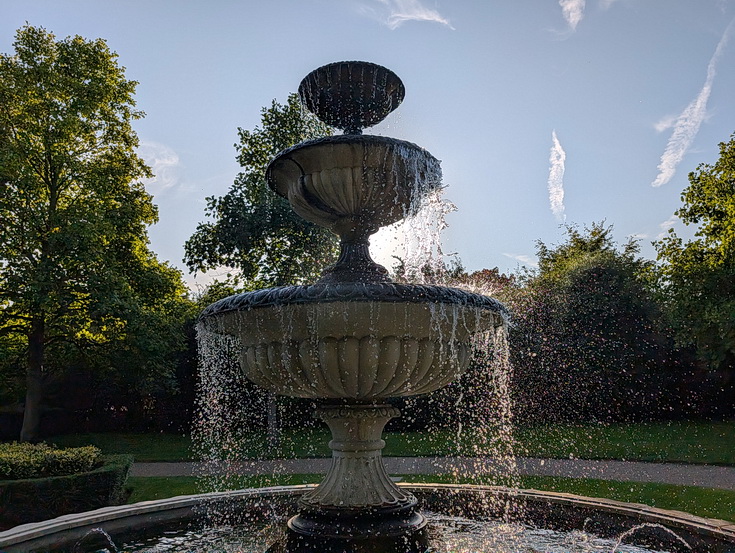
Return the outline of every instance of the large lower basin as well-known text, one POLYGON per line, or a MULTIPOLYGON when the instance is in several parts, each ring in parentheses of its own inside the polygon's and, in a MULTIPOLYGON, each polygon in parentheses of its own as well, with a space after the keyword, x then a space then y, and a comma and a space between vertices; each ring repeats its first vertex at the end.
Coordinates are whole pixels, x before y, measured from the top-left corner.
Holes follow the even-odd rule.
POLYGON ((464 372, 469 361, 472 337, 481 332, 492 331, 503 323, 505 311, 501 304, 493 299, 455 289, 432 286, 351 283, 341 284, 284 287, 237 295, 213 304, 202 315, 201 321, 206 331, 233 336, 239 340, 239 361, 245 376, 260 386, 279 394, 298 397, 370 400, 427 393, 446 385, 464 372))
MULTIPOLYGON (((694 551, 700 553, 732 553, 735 549, 735 523, 698 517, 675 511, 667 511, 646 506, 558 493, 467 485, 413 484, 401 486, 417 496, 422 507, 443 515, 465 517, 480 521, 501 516, 534 527, 561 530, 585 530, 588 534, 611 538, 630 533, 625 543, 646 543, 663 551, 694 551), (688 543, 692 550, 685 548, 672 532, 688 543), (639 533, 630 531, 640 527, 639 533)), ((77 543, 96 529, 103 529, 117 544, 136 537, 163 535, 164 531, 207 520, 205 513, 220 513, 226 510, 237 524, 254 525, 258 520, 279 521, 296 511, 298 498, 312 486, 286 486, 186 496, 108 508, 60 517, 52 520, 20 526, 0 533, 0 550, 7 553, 71 552, 77 543)), ((488 546, 483 552, 493 550, 490 535, 488 546)))

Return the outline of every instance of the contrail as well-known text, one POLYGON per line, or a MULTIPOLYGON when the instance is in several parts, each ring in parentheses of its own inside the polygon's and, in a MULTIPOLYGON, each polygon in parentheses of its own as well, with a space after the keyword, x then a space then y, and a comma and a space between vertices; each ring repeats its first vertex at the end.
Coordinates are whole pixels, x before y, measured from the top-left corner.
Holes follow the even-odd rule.
POLYGON ((651 186, 658 187, 669 182, 697 134, 701 124, 706 115, 707 104, 711 91, 714 78, 716 74, 716 64, 726 44, 735 19, 728 26, 719 42, 715 51, 708 64, 706 80, 701 90, 697 96, 682 112, 676 119, 672 133, 665 150, 661 157, 658 167, 659 172, 651 186))
POLYGON ((548 181, 548 187, 550 207, 552 212, 558 221, 565 221, 564 206, 564 195, 563 178, 565 170, 565 164, 566 154, 560 143, 554 130, 552 134, 553 145, 550 151, 550 165, 548 181))

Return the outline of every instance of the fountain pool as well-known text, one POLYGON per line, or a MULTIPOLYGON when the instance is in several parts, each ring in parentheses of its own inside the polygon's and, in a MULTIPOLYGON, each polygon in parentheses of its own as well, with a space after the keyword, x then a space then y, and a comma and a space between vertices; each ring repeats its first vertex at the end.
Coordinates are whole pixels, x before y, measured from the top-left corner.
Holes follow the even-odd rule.
MULTIPOLYGON (((735 524, 637 505, 550 492, 464 485, 413 484, 402 486, 417 497, 429 520, 430 553, 614 553, 688 552, 707 553, 732 553, 735 549, 735 524), (500 508, 509 501, 517 507, 510 514, 500 508)), ((281 553, 287 515, 297 509, 299 497, 314 486, 286 486, 185 496, 103 509, 20 526, 0 534, 0 551, 8 553, 111 553, 115 550, 140 553, 281 553), (228 521, 210 526, 207 513, 229 512, 228 521)), ((365 553, 379 550, 360 547, 359 542, 352 551, 365 553)))

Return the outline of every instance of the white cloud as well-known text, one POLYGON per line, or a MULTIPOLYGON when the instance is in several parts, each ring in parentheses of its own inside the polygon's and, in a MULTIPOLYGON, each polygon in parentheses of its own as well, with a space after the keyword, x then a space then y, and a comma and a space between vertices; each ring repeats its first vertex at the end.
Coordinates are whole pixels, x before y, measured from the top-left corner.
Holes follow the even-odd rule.
MULTIPOLYGON (((690 147, 699 130, 700 126, 706 115, 707 104, 716 72, 716 64, 724 48, 735 20, 733 20, 723 34, 712 57, 709 61, 705 83, 697 96, 680 114, 673 125, 673 131, 670 137, 665 150, 661 157, 658 167, 659 172, 651 186, 658 187, 669 182, 674 175, 679 164, 690 147)), ((656 126, 657 130, 662 122, 666 121, 666 117, 656 126)))
POLYGON ((138 148, 138 153, 152 169, 154 177, 143 181, 148 192, 155 195, 178 184, 178 169, 180 161, 177 153, 172 149, 162 144, 148 141, 143 141, 138 148))
POLYGON ((538 267, 538 263, 535 257, 525 254, 521 254, 503 253, 504 256, 508 257, 517 261, 523 264, 536 268, 538 267))
POLYGON ((659 224, 660 232, 657 237, 657 240, 661 240, 663 238, 668 234, 668 230, 672 228, 679 222, 679 218, 675 215, 672 215, 669 219, 659 224))
POLYGON ((584 16, 585 0, 559 0, 559 4, 561 7, 563 16, 572 31, 576 29, 577 26, 584 16))
POLYGON ((611 5, 615 3, 618 0, 600 0, 599 4, 600 4, 601 9, 605 10, 609 9, 611 5))
POLYGON ((554 130, 552 133, 552 140, 553 142, 549 158, 550 164, 548 182, 548 187, 550 207, 552 212, 558 221, 565 221, 564 192, 564 185, 563 180, 565 169, 566 154, 560 143, 554 130))
POLYGON ((184 273, 183 278, 185 283, 195 296, 204 293, 208 287, 216 281, 220 280, 224 280, 231 275, 238 275, 238 269, 222 266, 217 268, 208 270, 203 272, 184 273))
POLYGON ((455 30, 447 18, 443 17, 438 11, 424 6, 420 0, 373 0, 373 4, 360 4, 360 10, 362 14, 375 19, 394 30, 407 21, 419 21, 439 23, 455 30))

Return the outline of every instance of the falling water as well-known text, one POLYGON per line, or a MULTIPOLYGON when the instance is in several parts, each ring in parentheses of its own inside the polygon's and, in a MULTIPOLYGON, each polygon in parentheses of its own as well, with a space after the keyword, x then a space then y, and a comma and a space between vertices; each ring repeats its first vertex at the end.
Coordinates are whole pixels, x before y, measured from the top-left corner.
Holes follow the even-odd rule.
MULTIPOLYGON (((195 467, 201 493, 246 488, 252 485, 241 469, 251 447, 254 431, 264 411, 264 395, 241 377, 236 354, 240 347, 235 338, 223 334, 207 331, 201 323, 197 328, 199 351, 199 387, 197 397, 197 412, 192 434, 196 457, 200 460, 195 467)), ((220 525, 229 523, 234 511, 226 502, 220 501, 215 504, 205 504, 203 514, 212 523, 220 525)), ((269 485, 268 477, 264 477, 260 485, 269 485)))
POLYGON ((441 242, 441 234, 447 227, 446 216, 456 210, 456 206, 443 197, 443 188, 437 187, 424 196, 414 193, 412 205, 408 207, 405 219, 382 229, 371 239, 372 251, 377 261, 392 269, 396 278, 402 281, 419 284, 447 284, 448 272, 441 242))
POLYGON ((235 340, 228 336, 206 331, 201 323, 197 329, 199 352, 199 387, 197 397, 197 412, 192 434, 193 443, 199 462, 196 469, 199 479, 200 491, 205 492, 238 488, 237 473, 234 469, 238 452, 238 425, 235 420, 242 414, 242 403, 246 398, 236 397, 235 340))
MULTIPOLYGON (((488 483, 515 488, 519 483, 519 474, 516 460, 511 393, 512 366, 510 362, 507 323, 491 331, 478 334, 473 339, 473 353, 468 372, 457 382, 444 389, 431 393, 428 398, 409 399, 403 416, 410 417, 414 404, 441 411, 449 398, 452 402, 450 418, 459 419, 455 427, 455 450, 468 458, 452 469, 450 477, 453 482, 488 483), (474 398, 469 399, 463 390, 480 385, 482 392, 471 394, 474 398)), ((378 240, 382 255, 391 245, 396 252, 398 279, 413 283, 442 285, 461 288, 473 293, 492 295, 495 291, 486 284, 467 281, 458 282, 447 265, 441 242, 441 234, 447 227, 446 215, 456 210, 456 206, 444 197, 442 186, 436 186, 427 194, 413 194, 414 202, 407 210, 406 219, 381 231, 378 240)), ((492 505, 495 512, 504 512, 506 520, 521 514, 516 503, 504 499, 504 505, 492 505)), ((496 495, 486 495, 483 502, 500 502, 496 495)), ((504 530, 513 532, 511 525, 505 525, 504 530)), ((446 421, 434 421, 439 425, 446 421)))

